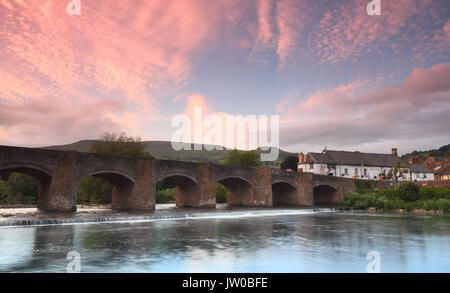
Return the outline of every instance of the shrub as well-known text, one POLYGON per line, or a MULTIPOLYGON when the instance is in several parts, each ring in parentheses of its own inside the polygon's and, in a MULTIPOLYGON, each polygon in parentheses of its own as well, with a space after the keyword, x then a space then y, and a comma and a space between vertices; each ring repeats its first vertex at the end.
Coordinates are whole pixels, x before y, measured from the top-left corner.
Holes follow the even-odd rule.
POLYGON ((371 190, 372 188, 369 182, 360 180, 355 180, 356 189, 358 193, 365 193, 371 190))
POLYGON ((450 200, 446 199, 441 199, 437 200, 437 208, 441 211, 446 213, 450 212, 450 200))
POLYGON ((155 198, 157 204, 170 202, 175 200, 175 197, 176 189, 174 188, 170 189, 157 190, 155 198))
POLYGON ((78 185, 78 189, 77 204, 104 204, 111 203, 112 195, 112 191, 113 187, 108 181, 101 178, 95 177, 87 177, 80 181, 78 185))
POLYGON ((38 188, 38 181, 32 177, 19 173, 12 173, 9 177, 7 182, 6 182, 8 194, 7 201, 8 204, 34 204, 37 202, 38 188))
POLYGON ((219 203, 226 203, 227 201, 226 193, 227 193, 225 186, 219 183, 216 183, 215 188, 216 202, 219 203))
POLYGON ((420 187, 418 192, 420 199, 425 200, 433 199, 435 195, 435 189, 427 186, 423 186, 421 187, 420 187))
POLYGON ((434 200, 430 200, 424 201, 424 203, 423 208, 428 211, 431 210, 437 210, 438 208, 437 200, 432 199, 434 200))
POLYGON ((405 202, 410 202, 414 201, 419 200, 419 195, 418 190, 419 192, 419 187, 416 183, 410 182, 404 182, 399 186, 398 191, 398 197, 402 200, 407 201, 405 202))
POLYGON ((435 188, 434 191, 434 199, 450 199, 450 189, 448 188, 435 188))
POLYGON ((344 199, 341 203, 342 205, 347 206, 354 206, 356 202, 360 195, 359 193, 355 192, 351 192, 346 194, 345 193, 344 199))
POLYGON ((398 190, 394 189, 382 189, 377 191, 378 196, 383 197, 385 197, 387 199, 393 199, 398 198, 398 190))
POLYGON ((385 198, 387 197, 377 197, 375 200, 375 202, 373 206, 377 209, 383 209, 385 207, 386 203, 389 200, 385 198))

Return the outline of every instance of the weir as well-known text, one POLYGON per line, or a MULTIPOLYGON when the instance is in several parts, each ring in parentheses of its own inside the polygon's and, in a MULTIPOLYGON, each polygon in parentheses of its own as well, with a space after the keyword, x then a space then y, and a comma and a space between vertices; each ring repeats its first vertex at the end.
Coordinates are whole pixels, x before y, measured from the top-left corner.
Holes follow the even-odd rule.
POLYGON ((133 216, 108 216, 98 217, 76 218, 59 218, 37 219, 32 218, 28 219, 15 219, 3 221, 0 221, 0 229, 3 227, 28 226, 43 226, 60 225, 83 224, 110 223, 129 223, 146 222, 170 220, 217 219, 250 218, 248 217, 263 217, 293 215, 304 215, 318 213, 328 213, 349 211, 352 209, 344 208, 311 208, 309 209, 284 209, 260 210, 226 211, 228 212, 216 211, 194 213, 188 212, 160 214, 133 216))
POLYGON ((329 204, 335 201, 342 200, 345 193, 356 190, 354 180, 319 175, 303 172, 292 172, 266 167, 248 167, 166 160, 159 160, 152 158, 137 158, 125 156, 112 156, 78 152, 4 146, 0 146, 0 171, 8 171, 21 172, 34 177, 40 182, 38 197, 38 210, 45 212, 75 212, 78 181, 89 176, 96 176, 108 180, 113 186, 112 209, 130 211, 153 211, 155 207, 156 182, 166 179, 177 187, 176 202, 179 207, 216 208, 215 183, 220 182, 227 188, 228 201, 229 205, 251 207, 296 206, 312 206, 316 203, 321 204, 329 204), (323 190, 329 190, 333 195, 329 197, 323 195, 323 190))

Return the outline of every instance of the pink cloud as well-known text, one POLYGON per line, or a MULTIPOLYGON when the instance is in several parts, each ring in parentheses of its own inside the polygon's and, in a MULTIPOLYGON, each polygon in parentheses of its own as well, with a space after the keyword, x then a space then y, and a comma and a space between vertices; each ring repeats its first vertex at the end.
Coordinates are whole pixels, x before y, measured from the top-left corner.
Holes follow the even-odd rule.
MULTIPOLYGON (((58 110, 46 112, 47 117, 43 117, 43 112, 36 113, 40 119, 59 121, 60 115, 72 113, 66 107, 78 109, 81 104, 94 106, 106 100, 113 100, 124 106, 112 108, 105 112, 99 109, 100 120, 112 123, 99 123, 102 127, 80 128, 86 131, 84 136, 92 136, 112 128, 119 128, 138 132, 145 123, 157 117, 167 119, 158 114, 157 103, 161 96, 176 93, 191 80, 194 56, 211 47, 220 31, 227 25, 234 26, 242 13, 237 8, 243 5, 229 1, 216 1, 213 6, 210 1, 202 0, 168 2, 161 0, 146 1, 126 0, 116 2, 106 1, 82 1, 82 16, 69 16, 66 12, 67 1, 46 0, 40 1, 0 0, 0 25, 2 29, 0 36, 0 103, 7 109, 15 109, 19 112, 9 120, 2 119, 0 126, 3 130, 0 142, 14 142, 13 133, 35 129, 42 131, 49 142, 62 140, 60 136, 51 137, 45 135, 65 130, 66 123, 44 123, 45 127, 33 128, 16 118, 24 114, 23 109, 32 107, 58 110)), ((81 130, 73 134, 74 139, 81 130)))
POLYGON ((122 127, 113 121, 117 118, 117 112, 124 110, 124 105, 114 100, 95 101, 90 103, 68 103, 59 98, 51 97, 47 97, 40 101, 36 100, 20 103, 10 103, 0 102, 0 140, 2 144, 15 144, 37 146, 45 144, 58 143, 66 143, 75 139, 96 138, 106 130, 117 131, 123 131, 122 127))
POLYGON ((308 143, 312 145, 333 145, 337 147, 396 139, 406 145, 408 140, 419 138, 424 140, 426 137, 443 140, 448 139, 448 129, 450 113, 450 87, 448 81, 450 62, 436 65, 428 69, 414 69, 403 83, 386 86, 372 92, 367 92, 367 82, 357 81, 330 89, 314 92, 306 100, 288 108, 282 113, 283 120, 291 122, 296 121, 295 125, 285 125, 281 131, 282 142, 286 145, 301 143, 308 143))

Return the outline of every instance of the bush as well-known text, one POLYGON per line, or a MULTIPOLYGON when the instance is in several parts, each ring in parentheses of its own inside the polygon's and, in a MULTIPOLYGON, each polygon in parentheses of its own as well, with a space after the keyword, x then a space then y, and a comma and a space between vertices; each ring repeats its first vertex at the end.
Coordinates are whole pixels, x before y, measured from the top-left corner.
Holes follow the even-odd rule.
POLYGON ((216 183, 215 188, 216 202, 219 203, 226 203, 227 201, 226 192, 227 194, 226 187, 219 183, 216 183))
POLYGON ((170 188, 172 189, 157 190, 156 193, 155 199, 157 204, 162 203, 167 203, 175 200, 175 198, 176 188, 170 188))
POLYGON ((450 189, 448 188, 435 188, 434 191, 434 199, 446 199, 450 200, 450 189))
POLYGON ((437 210, 446 213, 450 213, 450 201, 447 197, 449 194, 449 190, 445 189, 429 188, 429 187, 417 189, 412 184, 402 184, 402 189, 397 190, 391 189, 386 189, 363 193, 351 192, 346 194, 342 202, 336 203, 339 205, 353 207, 359 209, 365 209, 369 207, 374 207, 379 210, 379 209, 392 210, 403 209, 411 211, 416 209, 437 210), (419 200, 412 200, 415 198, 422 198, 419 200), (416 190, 418 191, 417 193, 413 192, 416 190))
POLYGON ((437 210, 438 208, 437 200, 428 200, 424 202, 423 208, 428 211, 431 210, 437 210))
POLYGON ((437 201, 437 206, 440 211, 443 212, 447 213, 450 212, 450 200, 446 199, 440 199, 438 200, 437 201))
POLYGON ((450 189, 444 188, 433 188, 426 186, 424 186, 419 188, 419 195, 422 200, 441 199, 450 199, 450 189))
POLYGON ((345 193, 344 199, 340 204, 344 205, 345 206, 354 206, 357 199, 359 198, 360 194, 356 192, 351 192, 346 194, 345 193))
POLYGON ((407 202, 411 202, 419 200, 420 198, 418 191, 419 191, 419 187, 416 183, 410 182, 403 182, 398 188, 398 197, 402 200, 403 200, 407 202))
POLYGON ((382 189, 377 191, 377 195, 380 197, 383 197, 389 200, 393 199, 398 198, 398 190, 394 189, 382 189))
POLYGON ((77 200, 77 204, 106 204, 111 203, 112 195, 112 185, 106 180, 96 177, 87 177, 79 182, 77 200))
POLYGON ((359 180, 355 180, 356 190, 359 193, 365 193, 371 190, 372 188, 370 184, 370 182, 359 180))
POLYGON ((430 187, 425 186, 421 186, 423 187, 420 187, 418 192, 420 199, 425 200, 429 200, 434 198, 435 194, 435 189, 430 187))
POLYGON ((6 203, 9 204, 36 204, 39 186, 38 185, 38 181, 32 177, 19 173, 12 173, 9 177, 6 183, 8 193, 6 203))

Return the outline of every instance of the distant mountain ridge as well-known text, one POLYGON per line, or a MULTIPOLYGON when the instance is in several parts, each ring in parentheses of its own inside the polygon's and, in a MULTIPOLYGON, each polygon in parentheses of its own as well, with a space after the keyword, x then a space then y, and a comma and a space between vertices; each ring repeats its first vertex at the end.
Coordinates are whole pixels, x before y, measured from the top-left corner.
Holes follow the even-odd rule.
MULTIPOLYGON (((192 151, 187 150, 177 151, 173 150, 170 141, 144 141, 140 143, 145 144, 145 150, 157 159, 178 160, 182 161, 205 162, 219 163, 224 160, 231 149, 217 150, 209 151, 204 149, 200 150, 194 150, 194 144, 192 144, 192 151)), ((73 150, 81 152, 88 152, 91 146, 95 140, 83 140, 65 145, 57 145, 44 147, 45 149, 62 150, 73 150)), ((290 156, 297 156, 298 154, 284 151, 280 149, 279 152, 279 156, 277 160, 272 162, 261 162, 262 166, 279 167, 283 160, 290 156)), ((257 153, 261 152, 258 148, 257 153)))

